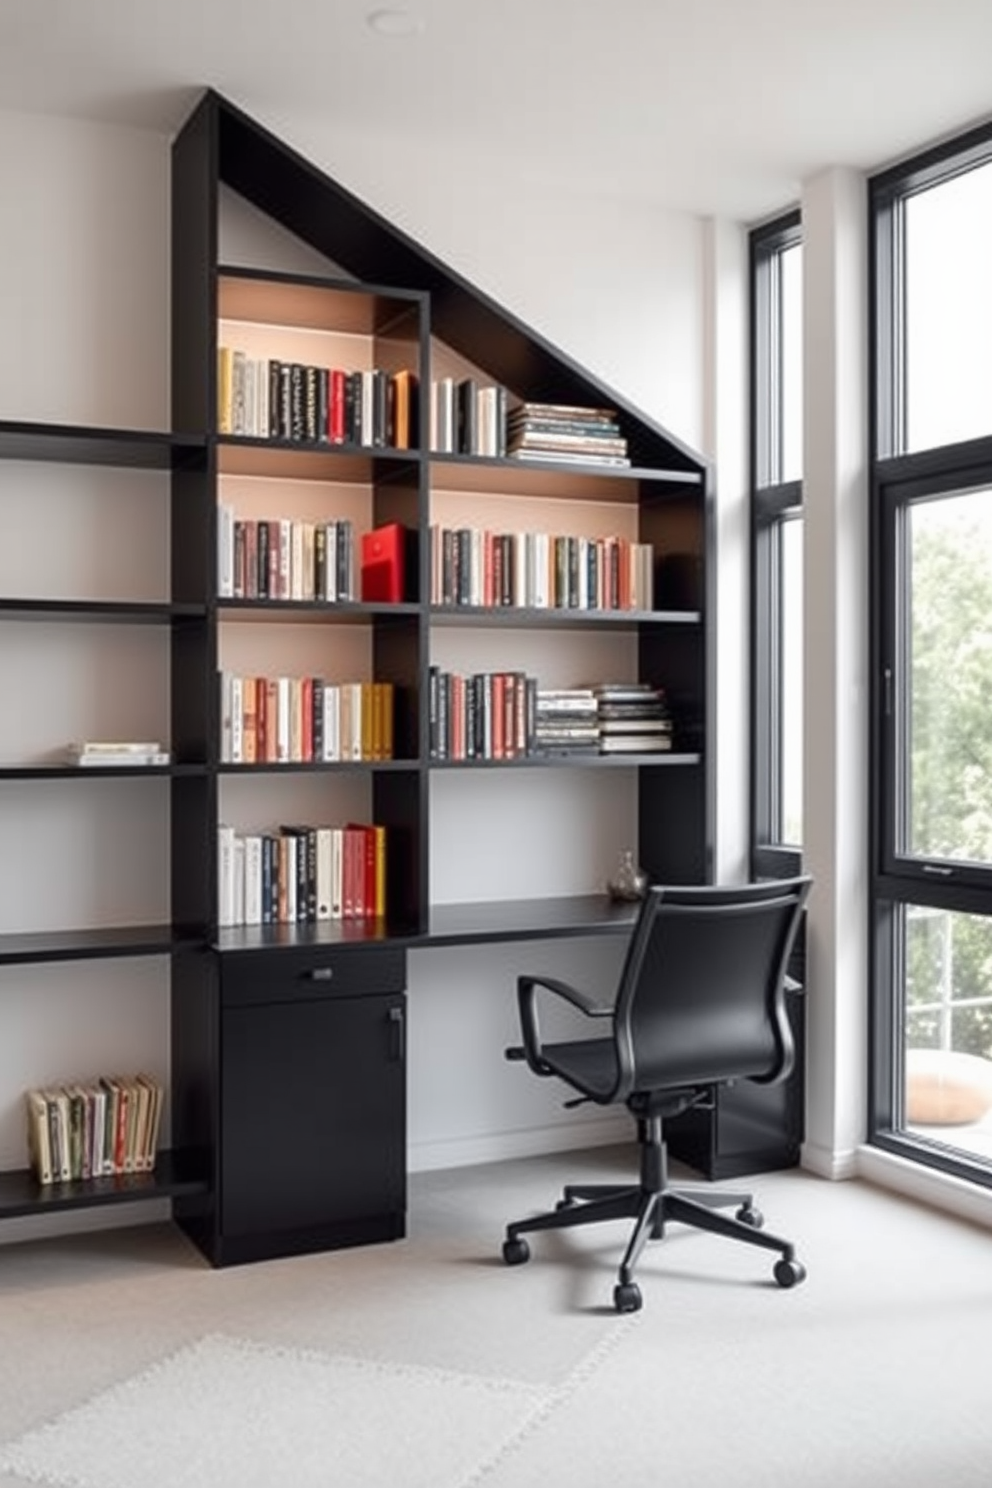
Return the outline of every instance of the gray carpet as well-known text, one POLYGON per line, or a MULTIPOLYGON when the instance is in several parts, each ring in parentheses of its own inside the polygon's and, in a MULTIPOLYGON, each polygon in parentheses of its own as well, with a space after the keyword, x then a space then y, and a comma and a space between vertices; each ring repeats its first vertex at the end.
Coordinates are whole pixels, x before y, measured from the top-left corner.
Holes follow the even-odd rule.
POLYGON ((629 1154, 603 1151, 421 1175, 411 1183, 410 1236, 405 1242, 214 1272, 171 1227, 159 1226, 0 1247, 0 1484, 77 1483, 94 1488, 230 1482, 227 1467, 265 1466, 258 1483, 397 1488, 523 1488, 557 1482, 579 1488, 643 1481, 658 1485, 865 1488, 986 1488, 992 1481, 992 1431, 987 1366, 992 1328, 992 1234, 859 1183, 830 1184, 799 1172, 759 1176, 753 1186, 769 1227, 794 1239, 810 1278, 791 1292, 774 1286, 771 1255, 676 1227, 640 1263, 644 1311, 626 1319, 613 1314, 610 1294, 626 1226, 533 1238, 530 1264, 506 1269, 498 1255, 504 1221, 547 1205, 564 1179, 626 1177, 629 1154), (200 1427, 178 1427, 195 1398, 200 1427), (144 1450, 126 1446, 130 1421, 144 1450), (321 1394, 339 1408, 321 1416, 321 1394))

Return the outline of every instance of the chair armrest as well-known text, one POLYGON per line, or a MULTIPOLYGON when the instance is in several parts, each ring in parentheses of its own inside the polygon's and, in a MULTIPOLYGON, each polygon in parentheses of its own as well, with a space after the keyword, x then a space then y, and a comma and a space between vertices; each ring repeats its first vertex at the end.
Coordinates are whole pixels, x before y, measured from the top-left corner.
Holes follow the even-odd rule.
MULTIPOLYGON (((523 1056, 532 1070, 541 1076, 555 1073, 543 1058, 538 1018, 537 991, 541 987, 561 997, 589 1017, 612 1017, 613 1008, 600 1006, 584 993, 566 983, 554 978, 529 975, 520 975, 517 982, 518 1005, 524 1043, 523 1056)), ((507 1050, 507 1058, 519 1058, 517 1051, 507 1050)))

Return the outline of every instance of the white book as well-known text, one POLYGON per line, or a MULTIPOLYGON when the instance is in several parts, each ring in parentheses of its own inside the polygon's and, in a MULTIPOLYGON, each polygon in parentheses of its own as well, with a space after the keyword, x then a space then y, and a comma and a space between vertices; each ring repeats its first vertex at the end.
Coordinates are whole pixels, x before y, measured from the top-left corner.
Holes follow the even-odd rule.
POLYGON ((96 755, 85 755, 77 757, 71 757, 70 762, 81 768, 95 770, 102 768, 125 766, 137 769, 150 766, 164 766, 170 763, 171 757, 168 751, 160 751, 148 753, 138 753, 132 750, 126 750, 119 753, 103 752, 96 755))
POLYGON ((234 924, 234 885, 233 881, 235 832, 233 827, 221 824, 218 829, 218 925, 229 926, 234 924))
POLYGON ((331 852, 331 919, 340 920, 343 916, 343 829, 338 826, 332 829, 331 852))
POLYGON ((163 748, 161 741, 86 741, 69 746, 78 757, 85 755, 97 756, 104 753, 121 754, 125 753, 150 754, 161 752, 163 748))
POLYGON ((374 372, 370 369, 362 370, 361 377, 362 393, 360 443, 366 446, 372 446, 374 442, 374 372))
POLYGON ((277 709, 276 758, 277 762, 288 762, 290 758, 291 710, 291 678, 281 676, 276 679, 277 709))
POLYGON ((324 692, 324 761, 336 762, 341 759, 340 721, 340 690, 337 684, 326 684, 324 692))
POLYGON ((295 600, 305 599, 304 584, 305 561, 304 556, 304 528, 302 522, 291 522, 290 527, 290 545, 291 549, 290 566, 290 580, 289 597, 295 600))
POLYGON ((243 677, 231 674, 230 679, 230 710, 231 732, 230 763, 242 763, 244 758, 243 739, 243 677))
POLYGON ((242 926, 245 922, 245 839, 239 835, 234 837, 233 863, 233 924, 242 926))
POLYGON ((218 564, 217 581, 218 595, 222 598, 229 598, 234 596, 234 507, 227 503, 219 503, 217 509, 217 558, 218 564))
POLYGON ((292 522, 288 519, 280 519, 278 523, 279 540, 278 599, 288 599, 292 597, 291 584, 292 522))
POLYGON ((528 565, 528 534, 520 532, 514 535, 512 542, 513 568, 513 602, 516 607, 527 607, 529 602, 528 565))
POLYGON ((551 595, 549 565, 550 553, 550 534, 537 532, 534 536, 535 556, 534 600, 535 608, 550 608, 551 595))
POLYGON ((332 848, 333 830, 329 827, 318 827, 316 831, 316 920, 321 921, 330 920, 332 916, 332 884, 333 852, 332 848))
POLYGON ((262 924, 262 839, 260 834, 249 834, 244 840, 244 923, 248 925, 262 924))
POLYGON ((578 546, 578 609, 590 609, 590 595, 588 579, 589 575, 589 539, 580 536, 577 540, 578 546))

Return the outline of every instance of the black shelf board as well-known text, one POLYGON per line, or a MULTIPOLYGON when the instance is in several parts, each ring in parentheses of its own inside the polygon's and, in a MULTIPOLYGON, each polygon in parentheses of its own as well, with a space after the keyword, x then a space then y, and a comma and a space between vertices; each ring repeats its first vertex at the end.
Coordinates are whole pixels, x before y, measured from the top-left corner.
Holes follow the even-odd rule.
POLYGON ((167 925, 134 926, 0 934, 0 965, 43 963, 62 961, 170 954, 184 946, 203 943, 190 937, 179 936, 167 925))
POLYGON ((206 446, 203 436, 175 434, 157 431, 131 430, 0 420, 0 458, 135 468, 168 470, 201 457, 206 446))
POLYGON ((213 949, 223 954, 258 950, 316 948, 329 947, 334 948, 408 944, 419 934, 417 927, 400 925, 386 919, 368 918, 360 919, 320 921, 315 923, 304 923, 223 927, 218 929, 212 942, 213 949))
POLYGON ((114 1175, 85 1180, 76 1180, 40 1185, 31 1170, 23 1169, 0 1173, 0 1220, 86 1207, 102 1206, 143 1199, 193 1195, 207 1192, 208 1185, 204 1177, 197 1176, 192 1163, 182 1153, 165 1150, 157 1154, 155 1169, 151 1172, 114 1175))
POLYGON ((381 771, 416 772, 419 768, 419 761, 411 759, 395 759, 383 760, 362 759, 362 760, 266 762, 243 763, 222 762, 217 765, 218 774, 307 773, 322 773, 340 771, 381 771))
POLYGON ((631 753, 607 755, 582 753, 546 755, 537 754, 508 759, 431 759, 428 766, 432 770, 443 769, 452 770, 499 769, 562 767, 570 768, 579 767, 684 767, 699 764, 699 753, 683 753, 657 751, 640 754, 631 753))
POLYGON ((457 452, 430 451, 429 458, 432 464, 494 470, 533 471, 560 475, 569 474, 638 482, 647 480, 686 487, 698 487, 702 482, 702 475, 700 471, 613 464, 575 459, 533 458, 478 456, 457 452))
POLYGON ((217 434, 208 436, 217 447, 219 471, 223 474, 279 473, 333 481, 367 483, 380 478, 388 479, 402 472, 405 467, 419 469, 422 457, 419 449, 398 449, 390 447, 308 440, 291 440, 239 435, 217 434))
POLYGON ((201 619, 207 617, 206 605, 109 601, 92 601, 61 599, 30 599, 0 598, 0 618, 106 622, 134 624, 166 624, 175 619, 201 619))
POLYGON ((628 934, 638 914, 638 904, 614 901, 604 894, 587 895, 431 906, 427 930, 416 943, 433 946, 568 937, 595 934, 628 934))
POLYGON ((663 611, 588 609, 582 608, 452 605, 441 605, 430 608, 431 623, 441 625, 476 625, 488 627, 525 628, 567 628, 590 629, 609 628, 630 629, 642 626, 700 625, 700 611, 663 611))
POLYGON ((394 603, 350 601, 310 601, 275 599, 242 599, 225 597, 217 601, 218 618, 222 620, 250 621, 311 623, 315 621, 343 624, 368 624, 379 616, 399 617, 414 619, 421 613, 419 605, 409 602, 394 603))
POLYGON ((116 765, 82 766, 62 764, 10 766, 0 767, 0 781, 68 779, 74 780, 104 778, 164 778, 201 776, 207 773, 206 764, 173 764, 164 766, 142 765, 116 765))

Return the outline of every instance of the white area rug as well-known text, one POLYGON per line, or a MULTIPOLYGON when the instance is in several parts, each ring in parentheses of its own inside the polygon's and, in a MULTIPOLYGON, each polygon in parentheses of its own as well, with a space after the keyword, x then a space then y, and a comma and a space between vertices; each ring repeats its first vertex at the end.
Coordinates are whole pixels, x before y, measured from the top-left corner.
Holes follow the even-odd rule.
POLYGON ((523 1434, 561 1398, 562 1390, 433 1369, 400 1366, 277 1347, 213 1334, 0 1449, 0 1469, 37 1482, 79 1488, 279 1488, 466 1488, 486 1475, 523 1434))

